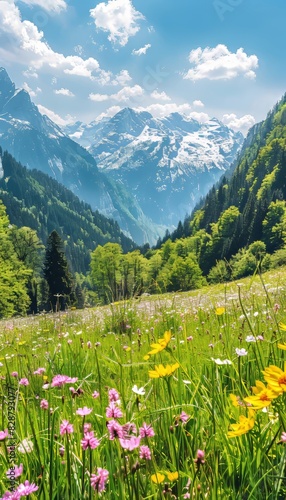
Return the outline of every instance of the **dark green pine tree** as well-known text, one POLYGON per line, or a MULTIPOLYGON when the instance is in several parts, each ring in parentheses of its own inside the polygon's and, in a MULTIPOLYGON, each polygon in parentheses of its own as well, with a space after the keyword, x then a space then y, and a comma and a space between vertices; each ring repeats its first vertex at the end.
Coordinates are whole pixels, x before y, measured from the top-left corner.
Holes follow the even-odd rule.
POLYGON ((48 238, 47 243, 43 270, 44 276, 49 288, 49 302, 53 311, 62 310, 73 301, 74 297, 73 286, 73 279, 68 264, 63 247, 63 241, 54 229, 48 238))

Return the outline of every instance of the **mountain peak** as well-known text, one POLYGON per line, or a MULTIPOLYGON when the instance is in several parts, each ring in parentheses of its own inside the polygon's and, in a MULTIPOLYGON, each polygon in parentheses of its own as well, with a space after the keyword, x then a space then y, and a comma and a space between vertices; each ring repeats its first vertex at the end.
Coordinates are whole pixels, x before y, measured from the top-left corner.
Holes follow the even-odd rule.
POLYGON ((14 94, 15 92, 15 86, 13 82, 11 80, 5 68, 1 67, 0 68, 0 115, 4 106, 14 94))

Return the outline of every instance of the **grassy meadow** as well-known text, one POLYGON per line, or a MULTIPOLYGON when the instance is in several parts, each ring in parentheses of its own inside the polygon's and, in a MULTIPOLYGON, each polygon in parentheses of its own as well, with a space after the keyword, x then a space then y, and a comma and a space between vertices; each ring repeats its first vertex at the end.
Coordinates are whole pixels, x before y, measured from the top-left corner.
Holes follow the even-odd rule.
POLYGON ((0 323, 0 390, 1 400, 0 431, 0 490, 2 499, 37 498, 43 499, 72 500, 105 498, 112 500, 183 499, 248 499, 259 500, 286 499, 286 370, 284 366, 286 342, 286 268, 281 269, 235 283, 207 287, 194 292, 142 298, 98 308, 7 320, 0 323))

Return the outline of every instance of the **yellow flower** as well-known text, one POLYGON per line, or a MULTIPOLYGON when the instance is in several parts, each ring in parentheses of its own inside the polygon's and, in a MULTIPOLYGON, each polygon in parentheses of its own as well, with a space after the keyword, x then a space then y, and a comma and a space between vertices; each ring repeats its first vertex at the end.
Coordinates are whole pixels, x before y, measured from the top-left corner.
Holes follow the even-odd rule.
POLYGON ((243 415, 242 414, 239 418, 239 423, 235 424, 231 424, 230 427, 232 430, 228 432, 227 436, 230 438, 240 436, 246 433, 254 427, 255 422, 254 418, 250 417, 248 418, 243 415))
POLYGON ((217 307, 215 311, 215 314, 219 316, 220 315, 224 314, 225 312, 225 307, 217 307))
POLYGON ((275 392, 279 394, 281 394, 286 391, 286 361, 284 364, 284 371, 278 367, 274 366, 276 365, 271 365, 268 367, 262 372, 264 376, 265 381, 267 382, 270 389, 275 392))
POLYGON ((235 395, 236 394, 230 394, 230 398, 233 405, 235 407, 245 406, 243 402, 241 401, 240 397, 235 395))
POLYGON ((175 472, 169 472, 168 471, 167 476, 169 480, 169 481, 173 482, 171 481, 176 481, 178 479, 179 475, 177 471, 175 472))
POLYGON ((142 358, 146 361, 151 357, 148 355, 146 355, 142 358))
POLYGON ((278 346, 279 349, 286 350, 286 343, 282 344, 279 343, 278 346))
POLYGON ((155 369, 149 371, 149 377, 152 378, 159 378, 169 376, 173 374, 175 370, 179 367, 179 363, 176 363, 172 365, 166 365, 166 367, 165 367, 161 364, 157 366, 155 366, 155 369))
POLYGON ((149 354, 151 355, 156 354, 162 351, 166 348, 170 341, 171 337, 171 331, 166 331, 164 334, 164 338, 158 340, 158 343, 151 344, 152 349, 153 350, 148 353, 149 354))
POLYGON ((279 322, 279 328, 284 331, 286 331, 286 324, 282 323, 284 322, 279 322))
POLYGON ((21 346, 27 343, 25 342, 27 341, 21 341, 17 343, 19 344, 17 345, 21 346))
POLYGON ((155 483, 158 484, 162 483, 165 479, 165 475, 160 473, 156 473, 151 476, 151 480, 155 483))
POLYGON ((47 375, 43 375, 42 377, 43 381, 47 381, 48 380, 48 376, 47 375))
POLYGON ((253 394, 255 395, 244 398, 244 401, 252 406, 252 409, 256 409, 258 410, 270 405, 273 399, 277 398, 279 395, 278 393, 273 391, 271 388, 267 388, 263 383, 264 382, 256 381, 256 386, 252 388, 253 394))

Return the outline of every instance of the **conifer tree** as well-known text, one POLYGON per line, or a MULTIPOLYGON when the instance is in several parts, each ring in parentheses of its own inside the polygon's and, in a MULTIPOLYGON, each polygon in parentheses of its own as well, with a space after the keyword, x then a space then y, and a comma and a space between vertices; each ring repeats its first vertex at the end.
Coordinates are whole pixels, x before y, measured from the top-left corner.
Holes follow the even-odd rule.
POLYGON ((63 241, 54 229, 48 238, 44 263, 44 277, 47 282, 49 289, 49 301, 54 311, 65 308, 73 299, 73 281, 72 277, 65 254, 63 246, 63 241))

